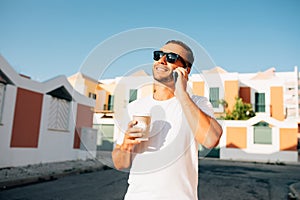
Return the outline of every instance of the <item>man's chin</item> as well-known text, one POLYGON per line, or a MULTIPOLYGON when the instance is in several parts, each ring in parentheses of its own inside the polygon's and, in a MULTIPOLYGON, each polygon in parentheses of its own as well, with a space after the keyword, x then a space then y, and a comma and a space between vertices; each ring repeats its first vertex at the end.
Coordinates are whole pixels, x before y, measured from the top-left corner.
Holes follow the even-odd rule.
POLYGON ((155 81, 162 83, 168 83, 172 82, 173 78, 172 76, 164 77, 159 77, 155 76, 153 77, 155 81))

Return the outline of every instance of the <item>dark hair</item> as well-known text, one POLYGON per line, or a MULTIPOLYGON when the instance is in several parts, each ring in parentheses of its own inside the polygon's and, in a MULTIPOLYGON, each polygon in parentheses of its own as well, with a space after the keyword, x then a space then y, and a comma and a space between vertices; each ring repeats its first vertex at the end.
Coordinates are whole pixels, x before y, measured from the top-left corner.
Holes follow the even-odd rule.
POLYGON ((175 44, 179 45, 185 49, 188 53, 188 59, 190 60, 186 61, 188 67, 191 67, 194 61, 194 57, 193 52, 189 46, 183 42, 178 40, 170 40, 165 43, 166 44, 175 44))

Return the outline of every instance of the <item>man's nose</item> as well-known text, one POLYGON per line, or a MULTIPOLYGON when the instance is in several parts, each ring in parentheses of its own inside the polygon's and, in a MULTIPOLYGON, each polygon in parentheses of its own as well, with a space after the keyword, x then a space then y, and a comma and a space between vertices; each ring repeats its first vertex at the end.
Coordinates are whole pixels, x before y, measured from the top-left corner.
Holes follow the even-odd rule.
POLYGON ((157 61, 162 64, 167 64, 166 57, 166 55, 164 55, 157 61))

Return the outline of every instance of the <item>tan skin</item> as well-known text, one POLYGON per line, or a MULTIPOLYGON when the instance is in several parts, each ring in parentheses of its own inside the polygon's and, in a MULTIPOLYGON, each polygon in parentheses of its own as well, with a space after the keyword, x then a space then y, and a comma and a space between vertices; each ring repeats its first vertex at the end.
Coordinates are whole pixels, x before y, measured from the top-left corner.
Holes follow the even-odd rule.
MULTIPOLYGON (((155 80, 153 98, 161 101, 169 99, 176 96, 181 105, 185 115, 197 142, 207 148, 212 148, 217 146, 222 133, 222 129, 218 122, 204 113, 192 100, 186 90, 187 86, 188 76, 190 72, 190 68, 184 69, 182 63, 179 59, 174 63, 168 63, 164 55, 160 60, 154 61, 153 68, 153 75, 155 80), (158 81, 171 76, 171 75, 174 70, 179 74, 175 85, 173 79, 166 81, 158 81)), ((115 167, 120 170, 130 167, 132 160, 132 155, 135 146, 140 144, 142 142, 134 139, 142 136, 141 129, 135 128, 137 121, 130 121, 128 127, 122 145, 116 145, 116 146, 112 153, 112 157, 115 167)), ((177 44, 170 43, 163 46, 161 50, 165 52, 171 52, 176 53, 186 60, 188 60, 187 52, 184 48, 177 44)))

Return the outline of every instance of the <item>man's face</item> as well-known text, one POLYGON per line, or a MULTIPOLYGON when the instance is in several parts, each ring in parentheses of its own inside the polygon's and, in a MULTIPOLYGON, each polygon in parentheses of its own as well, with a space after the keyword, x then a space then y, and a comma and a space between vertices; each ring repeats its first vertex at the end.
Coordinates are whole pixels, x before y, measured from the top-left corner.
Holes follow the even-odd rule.
MULTIPOLYGON (((184 67, 185 65, 181 59, 177 59, 175 63, 171 63, 167 62, 166 55, 163 55, 159 60, 155 61, 154 60, 153 69, 153 76, 155 80, 161 82, 161 83, 165 83, 173 81, 173 70, 177 68, 178 67, 184 67)), ((165 45, 159 50, 164 52, 165 53, 172 53, 170 52, 177 54, 183 58, 185 60, 187 60, 187 52, 184 48, 177 44, 170 43, 165 45)))

